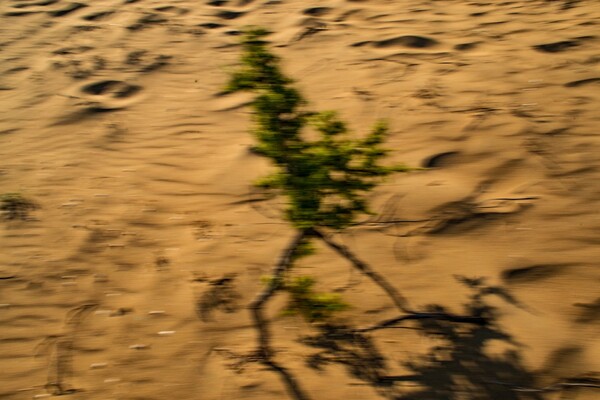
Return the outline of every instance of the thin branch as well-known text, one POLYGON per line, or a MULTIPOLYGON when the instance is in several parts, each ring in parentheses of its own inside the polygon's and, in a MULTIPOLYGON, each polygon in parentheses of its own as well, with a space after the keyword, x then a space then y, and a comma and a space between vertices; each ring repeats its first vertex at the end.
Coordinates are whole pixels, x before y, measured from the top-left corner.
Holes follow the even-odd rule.
POLYGON ((468 316, 464 316, 445 313, 433 312, 435 313, 411 313, 390 319, 385 320, 369 327, 356 329, 355 332, 366 332, 388 328, 392 328, 402 322, 410 320, 423 320, 427 319, 441 321, 447 321, 457 323, 461 323, 481 325, 485 325, 489 322, 485 317, 468 316))
POLYGON ((348 225, 354 227, 361 227, 365 226, 369 227, 378 226, 392 225, 407 224, 419 223, 424 222, 428 222, 432 221, 432 218, 428 218, 424 219, 400 219, 378 220, 368 220, 360 222, 355 222, 348 225))
POLYGON ((345 246, 334 241, 329 237, 318 230, 313 228, 310 233, 323 240, 327 245, 349 261, 351 262, 354 267, 367 276, 384 291, 385 291, 397 308, 401 311, 408 313, 412 313, 408 306, 408 302, 405 297, 400 294, 387 280, 387 279, 374 270, 366 263, 361 260, 356 256, 345 246))
POLYGON ((284 275, 290 267, 292 263, 294 253, 308 233, 306 230, 300 230, 282 253, 278 261, 273 270, 271 278, 267 286, 255 299, 248 307, 251 313, 258 331, 258 353, 259 361, 280 374, 289 392, 295 400, 310 400, 309 396, 302 390, 299 384, 293 376, 273 359, 274 351, 271 346, 271 333, 269 329, 269 324, 264 315, 264 306, 280 287, 284 275))
POLYGON ((562 382, 558 382, 554 384, 541 388, 525 387, 504 382, 498 381, 487 381, 490 383, 506 386, 515 391, 522 392, 551 392, 574 388, 581 388, 600 389, 600 380, 592 378, 571 378, 562 382))
POLYGON ((488 324, 488 320, 484 317, 455 315, 455 314, 435 312, 415 312, 409 308, 407 300, 381 275, 375 271, 367 264, 359 259, 345 246, 335 242, 318 230, 312 229, 311 234, 318 237, 322 240, 329 246, 352 263, 354 267, 367 276, 387 293, 398 309, 407 314, 390 319, 382 321, 372 326, 354 330, 354 332, 366 332, 393 327, 401 322, 411 320, 423 320, 428 319, 433 320, 482 325, 488 324))

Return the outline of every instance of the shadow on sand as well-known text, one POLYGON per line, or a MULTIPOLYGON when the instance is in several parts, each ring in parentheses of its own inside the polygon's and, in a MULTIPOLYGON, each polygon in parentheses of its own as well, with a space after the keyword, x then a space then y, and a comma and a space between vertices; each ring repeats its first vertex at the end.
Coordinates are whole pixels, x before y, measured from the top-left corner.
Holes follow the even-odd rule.
MULTIPOLYGON (((375 388, 384 398, 408 400, 427 400, 500 399, 507 400, 530 399, 543 399, 540 391, 529 391, 522 389, 534 386, 534 377, 522 364, 518 350, 519 346, 496 322, 499 314, 498 310, 484 301, 489 296, 498 296, 517 307, 521 305, 502 288, 486 286, 483 279, 456 278, 474 291, 465 307, 465 314, 484 317, 488 322, 484 324, 458 324, 446 321, 432 320, 419 320, 410 322, 425 335, 435 338, 439 344, 417 360, 402 362, 404 369, 410 371, 407 375, 393 376, 388 373, 390 363, 383 352, 378 349, 371 334, 359 333, 346 326, 334 325, 321 325, 319 334, 304 337, 301 342, 319 350, 307 359, 308 366, 320 370, 333 363, 344 365, 350 375, 375 388), (500 355, 487 355, 485 349, 493 341, 505 342, 511 349, 500 355)), ((428 312, 445 312, 444 307, 439 305, 430 305, 428 312)))

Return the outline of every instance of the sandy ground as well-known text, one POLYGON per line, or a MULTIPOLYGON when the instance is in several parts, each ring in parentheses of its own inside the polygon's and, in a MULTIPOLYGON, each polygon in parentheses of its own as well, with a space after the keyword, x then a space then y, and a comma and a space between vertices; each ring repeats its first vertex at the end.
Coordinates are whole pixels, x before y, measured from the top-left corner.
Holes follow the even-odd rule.
MULTIPOLYGON (((519 390, 598 376, 600 369, 600 135, 600 37, 600 4, 595 0, 517 0, 513 1, 423 0, 322 1, 8 0, 0 1, 0 193, 18 192, 40 205, 26 218, 0 221, 0 400, 43 398, 62 393, 73 399, 283 399, 288 395, 279 375, 246 357, 254 349, 256 333, 245 307, 262 287, 260 282, 294 233, 280 218, 280 200, 260 201, 250 183, 270 169, 266 161, 251 153, 249 96, 219 94, 240 52, 237 36, 244 25, 257 24, 272 29, 274 50, 315 109, 337 109, 359 135, 380 117, 391 121, 390 160, 432 169, 389 177, 371 196, 375 216, 335 237, 385 276, 420 310, 434 304, 462 314, 477 293, 496 318, 489 326, 442 325, 436 328, 415 323, 350 338, 328 335, 298 318, 280 316, 283 295, 270 306, 278 361, 285 365, 314 399, 598 399, 600 390, 591 388, 539 392, 519 390), (217 279, 232 275, 233 282, 218 289, 217 279), (228 305, 211 311, 210 304, 228 300, 228 305)), ((321 245, 317 254, 302 261, 296 273, 318 276, 322 288, 337 289, 353 307, 339 318, 348 325, 363 326, 397 315, 387 296, 335 254, 321 245)))

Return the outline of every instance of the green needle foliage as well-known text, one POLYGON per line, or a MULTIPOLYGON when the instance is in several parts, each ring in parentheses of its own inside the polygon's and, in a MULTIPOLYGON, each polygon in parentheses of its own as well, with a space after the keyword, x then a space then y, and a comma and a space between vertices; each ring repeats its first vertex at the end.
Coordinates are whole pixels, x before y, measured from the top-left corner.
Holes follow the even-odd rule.
MULTIPOLYGON (((289 296, 288 302, 281 313, 286 316, 300 315, 310 323, 327 321, 337 312, 346 310, 351 307, 345 302, 339 294, 326 292, 317 292, 313 289, 317 282, 313 277, 307 276, 300 276, 287 279, 282 279, 276 283, 279 290, 288 292, 289 296)), ((265 285, 269 285, 273 283, 274 277, 263 277, 262 281, 265 285)))
MULTIPOLYGON (((240 66, 232 73, 225 93, 248 91, 256 95, 252 104, 255 127, 252 132, 257 140, 255 151, 271 160, 275 167, 274 173, 257 181, 259 187, 278 191, 288 198, 286 217, 296 228, 304 231, 305 236, 293 250, 288 269, 300 258, 311 254, 314 250, 311 243, 317 228, 342 229, 353 223, 358 215, 368 213, 366 195, 384 177, 391 173, 409 171, 405 166, 388 167, 380 165, 380 161, 388 152, 382 145, 388 133, 387 123, 378 121, 369 133, 358 139, 350 137, 346 124, 333 111, 315 112, 307 109, 307 102, 293 86, 293 80, 284 75, 279 66, 279 58, 270 52, 264 39, 270 32, 260 28, 254 28, 246 31, 242 41, 243 53, 240 66)), ((338 294, 314 292, 315 279, 308 277, 286 278, 283 273, 265 279, 265 283, 276 290, 288 291, 289 301, 284 314, 300 314, 311 323, 328 319, 336 312, 349 308, 338 294)))
POLYGON ((247 30, 242 41, 243 53, 240 67, 231 76, 226 92, 250 91, 256 94, 253 104, 255 125, 253 132, 258 142, 256 149, 259 153, 271 159, 277 168, 274 173, 260 180, 257 185, 264 188, 279 190, 287 196, 289 201, 285 216, 299 229, 322 227, 341 229, 353 222, 358 214, 369 213, 365 196, 376 184, 379 179, 393 172, 409 170, 404 166, 386 167, 378 164, 387 151, 381 146, 389 131, 385 122, 379 121, 365 138, 357 139, 349 138, 346 124, 340 120, 335 112, 314 112, 305 110, 307 103, 296 89, 292 87, 293 81, 282 73, 279 66, 279 58, 268 50, 267 43, 263 38, 270 33, 260 28, 247 30), (309 127, 318 133, 318 140, 309 140, 302 135, 304 127, 309 127))

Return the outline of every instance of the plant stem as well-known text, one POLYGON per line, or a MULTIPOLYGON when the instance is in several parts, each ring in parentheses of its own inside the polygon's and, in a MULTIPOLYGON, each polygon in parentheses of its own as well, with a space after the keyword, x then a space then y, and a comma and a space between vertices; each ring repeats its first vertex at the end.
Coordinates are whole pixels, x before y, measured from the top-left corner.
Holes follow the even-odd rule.
POLYGON ((258 333, 258 354, 260 362, 269 367, 280 374, 291 396, 296 400, 309 400, 310 398, 302 389, 294 376, 287 371, 287 369, 281 366, 273 359, 274 351, 271 346, 271 334, 268 322, 264 315, 264 306, 281 286, 281 283, 284 275, 292 265, 293 257, 294 253, 308 233, 308 230, 299 230, 286 248, 281 254, 279 259, 273 270, 271 278, 268 285, 255 299, 248 307, 254 320, 258 333))
POLYGON ((386 278, 381 275, 373 269, 366 263, 361 260, 356 256, 345 246, 334 241, 329 237, 318 230, 313 228, 311 234, 319 238, 335 251, 352 263, 353 266, 368 277, 388 295, 396 307, 401 311, 408 313, 412 313, 408 305, 408 302, 404 296, 388 282, 386 278))

